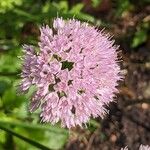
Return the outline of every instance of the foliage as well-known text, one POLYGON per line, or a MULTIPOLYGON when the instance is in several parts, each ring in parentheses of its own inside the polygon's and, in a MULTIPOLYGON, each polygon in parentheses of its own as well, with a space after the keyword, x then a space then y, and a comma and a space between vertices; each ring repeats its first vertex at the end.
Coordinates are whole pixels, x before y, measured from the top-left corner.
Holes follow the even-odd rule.
POLYGON ((92 6, 95 7, 96 7, 101 4, 102 0, 92 0, 92 6))
POLYGON ((144 41, 145 43, 148 37, 148 32, 150 24, 150 23, 146 21, 147 22, 143 22, 140 24, 141 25, 137 27, 137 31, 135 32, 133 40, 131 44, 132 47, 135 48, 139 46, 139 45, 144 43, 144 41))
POLYGON ((7 0, 3 1, 0 1, 0 12, 3 13, 4 13, 9 10, 14 8, 14 7, 18 5, 18 6, 22 4, 22 0, 7 0))

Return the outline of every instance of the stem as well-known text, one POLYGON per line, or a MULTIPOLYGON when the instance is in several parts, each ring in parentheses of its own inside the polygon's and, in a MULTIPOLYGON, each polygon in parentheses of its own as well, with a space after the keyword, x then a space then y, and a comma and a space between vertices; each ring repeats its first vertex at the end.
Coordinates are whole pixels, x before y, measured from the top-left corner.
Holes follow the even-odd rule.
POLYGON ((15 150, 15 146, 12 134, 8 133, 6 133, 6 141, 4 145, 4 149, 7 149, 10 150, 8 149, 15 150))
POLYGON ((18 76, 20 72, 19 71, 17 72, 0 72, 0 76, 16 76, 17 77, 18 76))

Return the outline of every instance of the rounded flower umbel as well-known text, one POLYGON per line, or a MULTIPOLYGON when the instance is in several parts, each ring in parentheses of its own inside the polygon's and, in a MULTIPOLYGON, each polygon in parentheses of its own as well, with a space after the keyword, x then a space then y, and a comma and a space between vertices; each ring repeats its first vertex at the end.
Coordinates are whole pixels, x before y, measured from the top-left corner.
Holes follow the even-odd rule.
POLYGON ((21 92, 27 92, 29 88, 33 85, 37 86, 37 91, 33 95, 31 100, 30 109, 31 112, 35 111, 39 106, 42 109, 41 116, 43 122, 50 122, 54 124, 60 121, 63 127, 71 128, 77 125, 81 126, 89 121, 90 117, 103 117, 107 111, 104 106, 110 103, 113 99, 117 90, 116 86, 118 85, 117 81, 121 79, 120 71, 120 67, 118 66, 117 51, 116 51, 118 47, 114 45, 114 41, 111 40, 110 35, 106 34, 87 23, 82 23, 74 19, 65 21, 61 18, 54 19, 53 29, 49 28, 49 26, 44 26, 40 28, 41 33, 39 45, 40 50, 37 54, 33 47, 25 45, 24 48, 25 52, 23 70, 21 75, 22 79, 20 86, 21 92))

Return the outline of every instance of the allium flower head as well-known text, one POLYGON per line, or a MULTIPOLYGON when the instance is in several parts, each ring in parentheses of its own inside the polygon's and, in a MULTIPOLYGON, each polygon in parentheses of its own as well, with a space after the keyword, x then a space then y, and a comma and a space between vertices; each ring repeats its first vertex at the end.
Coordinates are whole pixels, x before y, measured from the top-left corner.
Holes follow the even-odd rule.
POLYGON ((150 150, 150 146, 146 145, 140 145, 139 150, 150 150))
MULTIPOLYGON (((142 145, 142 143, 139 148, 139 150, 150 150, 150 146, 146 145, 142 145)), ((127 145, 125 148, 121 148, 121 150, 128 150, 127 145)))
POLYGON ((39 45, 40 49, 38 54, 34 49, 34 47, 25 45, 24 48, 25 52, 23 68, 21 77, 23 78, 20 87, 21 91, 26 92, 32 85, 36 85, 37 90, 32 97, 30 107, 31 112, 35 110, 39 107, 41 107, 41 117, 43 122, 50 122, 54 124, 60 121, 63 127, 70 128, 77 125, 81 126, 89 121, 90 117, 103 117, 107 111, 104 106, 111 102, 117 91, 116 86, 118 85, 117 81, 121 79, 120 71, 120 67, 118 66, 117 51, 116 51, 118 47, 114 45, 114 41, 111 40, 110 35, 106 34, 87 23, 82 23, 74 19, 64 21, 61 17, 54 20, 52 29, 48 26, 44 26, 40 28, 41 33, 39 45))

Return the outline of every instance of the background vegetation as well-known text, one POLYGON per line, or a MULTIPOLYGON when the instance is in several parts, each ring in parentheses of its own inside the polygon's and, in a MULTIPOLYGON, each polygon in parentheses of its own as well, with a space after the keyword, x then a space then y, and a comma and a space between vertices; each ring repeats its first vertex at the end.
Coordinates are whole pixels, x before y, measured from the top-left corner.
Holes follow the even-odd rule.
POLYGON ((150 72, 150 14, 150 0, 77 0, 15 0, 0 0, 0 150, 35 150, 40 149, 44 150, 53 149, 77 149, 98 150, 119 149, 126 145, 134 149, 138 147, 140 143, 146 144, 150 143, 150 116, 149 106, 150 100, 150 82, 149 78, 150 72), (52 19, 58 16, 62 16, 64 18, 76 18, 82 21, 86 21, 100 28, 104 28, 113 35, 122 50, 122 55, 124 62, 122 63, 122 67, 126 76, 125 82, 119 87, 120 93, 118 96, 118 104, 110 104, 110 115, 103 120, 99 118, 95 120, 91 120, 86 129, 81 129, 77 128, 70 131, 60 128, 60 125, 52 126, 49 124, 40 124, 39 110, 32 114, 28 112, 28 104, 31 92, 25 95, 17 95, 16 86, 19 82, 20 78, 19 74, 21 71, 21 62, 18 56, 22 55, 22 44, 30 44, 37 45, 39 34, 39 27, 44 24, 48 24, 51 25, 52 19))

